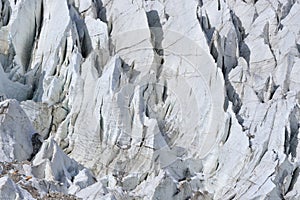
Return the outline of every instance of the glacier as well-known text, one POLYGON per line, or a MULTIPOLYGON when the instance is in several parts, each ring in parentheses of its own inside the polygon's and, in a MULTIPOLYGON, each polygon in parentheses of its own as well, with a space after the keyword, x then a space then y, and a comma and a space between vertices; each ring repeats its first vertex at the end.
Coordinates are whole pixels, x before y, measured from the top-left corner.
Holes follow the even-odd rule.
POLYGON ((300 16, 300 0, 189 0, 0 0, 0 199, 165 199, 192 199, 272 199, 300 199, 300 148, 298 144, 300 125, 300 28, 298 20, 300 16))

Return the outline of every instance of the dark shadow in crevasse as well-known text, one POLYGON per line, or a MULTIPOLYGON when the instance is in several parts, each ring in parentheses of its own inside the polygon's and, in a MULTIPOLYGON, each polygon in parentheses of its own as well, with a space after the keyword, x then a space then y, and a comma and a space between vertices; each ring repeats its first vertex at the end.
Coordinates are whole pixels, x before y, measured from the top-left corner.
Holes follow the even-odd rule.
POLYGON ((93 0, 93 2, 96 8, 97 12, 97 18, 98 18, 102 21, 106 23, 108 23, 107 17, 106 14, 106 9, 107 8, 103 7, 103 4, 101 0, 93 0))
POLYGON ((162 43, 164 35, 162 28, 162 27, 158 13, 156 10, 153 10, 146 13, 147 15, 148 25, 150 29, 151 32, 152 44, 154 48, 154 49, 159 56, 163 56, 164 53, 162 47, 162 43))
POLYGON ((70 8, 70 16, 75 23, 79 38, 80 42, 80 44, 77 44, 78 48, 80 45, 81 49, 81 53, 84 58, 88 57, 92 50, 92 44, 91 39, 89 35, 87 27, 85 23, 84 19, 81 18, 80 15, 76 9, 72 6, 70 8))

